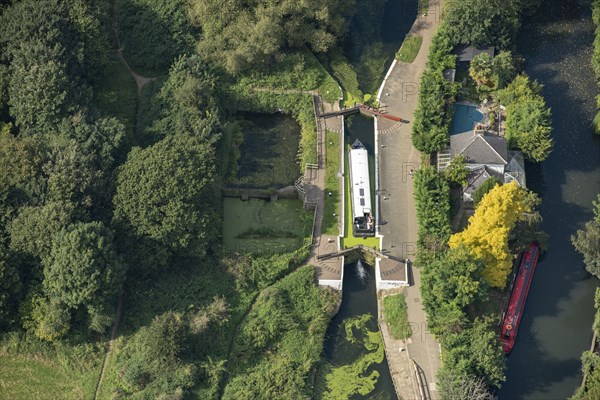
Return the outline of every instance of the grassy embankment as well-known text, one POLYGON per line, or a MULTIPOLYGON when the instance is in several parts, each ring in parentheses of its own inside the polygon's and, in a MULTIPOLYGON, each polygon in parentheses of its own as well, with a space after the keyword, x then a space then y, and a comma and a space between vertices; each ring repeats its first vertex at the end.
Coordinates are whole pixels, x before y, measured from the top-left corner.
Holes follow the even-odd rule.
POLYGON ((396 59, 401 62, 408 63, 412 63, 418 54, 423 40, 422 36, 411 35, 407 35, 404 40, 399 50, 396 55, 396 59))
POLYGON ((339 159, 340 161, 340 134, 331 131, 327 131, 326 136, 326 160, 325 193, 324 215, 322 225, 322 234, 338 236, 339 232, 338 222, 341 210, 340 207, 340 187, 338 175, 340 168, 339 159), (327 195, 331 192, 331 196, 327 195))
POLYGON ((403 293, 398 294, 385 296, 383 300, 384 312, 384 318, 388 325, 391 333, 394 338, 404 340, 408 339, 413 334, 408 320, 406 300, 403 293))
POLYGON ((62 344, 54 345, 21 335, 13 334, 5 334, 0 347, 0 398, 15 400, 46 399, 82 399, 93 398, 96 383, 104 354, 103 350, 104 342, 98 342, 94 344, 62 344))

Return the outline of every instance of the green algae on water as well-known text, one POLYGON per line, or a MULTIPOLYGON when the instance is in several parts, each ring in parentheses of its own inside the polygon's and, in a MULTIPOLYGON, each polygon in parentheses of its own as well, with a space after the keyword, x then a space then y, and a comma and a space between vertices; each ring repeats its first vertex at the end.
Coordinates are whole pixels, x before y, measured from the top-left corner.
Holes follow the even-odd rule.
POLYGON ((329 400, 348 399, 354 395, 358 395, 365 396, 373 391, 380 375, 378 371, 367 372, 372 365, 382 363, 384 359, 384 348, 380 334, 376 331, 371 331, 366 327, 372 317, 370 314, 364 314, 350 319, 344 322, 344 330, 347 341, 355 345, 364 347, 368 352, 350 364, 339 366, 334 366, 330 365, 326 366, 324 372, 325 390, 322 395, 322 400, 329 400))

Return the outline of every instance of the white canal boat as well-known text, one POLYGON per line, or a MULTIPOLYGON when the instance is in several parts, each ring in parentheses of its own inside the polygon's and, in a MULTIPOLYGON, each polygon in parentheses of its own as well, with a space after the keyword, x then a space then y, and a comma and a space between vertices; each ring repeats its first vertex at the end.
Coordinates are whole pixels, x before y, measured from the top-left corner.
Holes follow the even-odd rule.
POLYGON ((375 232, 375 223, 371 205, 371 196, 369 172, 368 157, 367 151, 363 144, 357 139, 352 145, 349 153, 350 181, 350 193, 352 205, 353 235, 356 237, 363 237, 374 236, 375 232))

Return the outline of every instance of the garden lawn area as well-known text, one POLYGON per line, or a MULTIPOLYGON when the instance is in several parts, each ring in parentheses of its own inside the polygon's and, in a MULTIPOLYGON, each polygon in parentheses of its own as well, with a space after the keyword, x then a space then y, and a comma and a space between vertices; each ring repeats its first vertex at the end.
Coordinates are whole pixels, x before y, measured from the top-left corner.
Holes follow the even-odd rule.
POLYGON ((118 60, 116 56, 111 55, 107 63, 107 69, 104 77, 94 91, 95 95, 94 101, 96 105, 105 115, 114 116, 125 125, 127 137, 135 144, 135 127, 137 96, 137 88, 133 78, 123 64, 118 60))
POLYGON ((385 296, 383 300, 384 312, 384 318, 390 329, 392 336, 396 339, 406 340, 413 334, 408 320, 406 299, 402 293, 385 296))
POLYGON ((99 368, 86 369, 82 370, 74 368, 69 370, 65 368, 55 360, 50 360, 43 357, 1 353, 0 358, 0 399, 23 400, 86 399, 93 398, 97 379, 99 375, 99 368))
POLYGON ((324 213, 321 233, 329 235, 339 235, 339 230, 338 224, 340 213, 340 187, 338 176, 340 169, 339 161, 340 157, 340 134, 334 132, 326 131, 326 165, 325 188, 325 196, 324 213), (327 195, 331 192, 331 196, 327 195))
POLYGON ((407 35, 404 40, 399 50, 396 55, 396 60, 406 63, 412 63, 418 54, 423 40, 422 36, 411 35, 407 35))
POLYGON ((360 244, 373 248, 380 249, 380 242, 379 238, 373 237, 354 237, 352 230, 352 209, 350 193, 350 183, 348 157, 344 157, 345 163, 345 188, 344 192, 345 200, 345 217, 344 236, 341 242, 341 247, 342 249, 351 247, 360 244))

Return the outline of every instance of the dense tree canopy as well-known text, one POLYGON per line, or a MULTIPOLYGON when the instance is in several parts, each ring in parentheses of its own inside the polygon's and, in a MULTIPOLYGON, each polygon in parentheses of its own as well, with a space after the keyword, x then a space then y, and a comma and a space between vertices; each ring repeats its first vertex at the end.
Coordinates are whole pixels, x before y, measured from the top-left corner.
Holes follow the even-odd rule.
POLYGON ((429 328, 433 333, 440 334, 453 330, 454 322, 446 317, 453 314, 459 314, 461 310, 484 294, 486 285, 481 276, 483 265, 479 260, 473 259, 465 248, 459 247, 448 251, 441 257, 423 267, 422 272, 422 292, 424 305, 429 313, 429 328), (454 312, 448 312, 451 308, 454 312))
POLYGON ((54 0, 46 0, 42 7, 37 0, 24 0, 13 4, 5 10, 0 18, 0 44, 3 60, 9 63, 8 100, 11 115, 15 118, 16 124, 24 133, 31 134, 45 133, 56 127, 65 114, 86 107, 90 97, 90 89, 86 82, 89 78, 91 66, 101 68, 101 57, 97 44, 104 41, 99 32, 98 18, 84 2, 79 0, 62 1, 54 0))
POLYGON ((498 388, 505 379, 504 373, 505 363, 505 355, 501 348, 498 335, 492 327, 495 322, 493 319, 482 319, 476 318, 470 329, 457 333, 450 333, 444 337, 444 365, 453 365, 452 372, 456 378, 462 377, 469 378, 483 377, 488 385, 498 388))
POLYGON ((450 222, 450 216, 449 187, 445 179, 432 167, 424 167, 417 171, 415 175, 414 186, 414 196, 416 207, 417 218, 419 222, 419 242, 424 245, 432 249, 444 248, 447 240, 451 233, 450 222))
POLYGON ((506 126, 506 136, 510 146, 520 148, 526 157, 536 162, 543 161, 551 153, 553 146, 551 120, 551 112, 540 93, 541 87, 537 82, 533 82, 525 75, 519 75, 505 88, 497 93, 497 97, 501 104, 506 106, 507 117, 506 126))
POLYGON ((12 220, 10 228, 11 248, 16 251, 25 253, 35 257, 43 258, 49 255, 55 236, 70 225, 73 219, 73 204, 62 202, 49 202, 39 206, 28 206, 21 208, 18 215, 12 220))
POLYGON ((493 45, 505 49, 510 47, 520 27, 520 0, 474 0, 470 1, 458 0, 452 0, 445 4, 444 18, 451 36, 455 38, 457 43, 479 46, 486 45, 493 45))
POLYGON ((156 240, 174 250, 184 250, 192 254, 202 256, 217 235, 215 227, 216 215, 211 205, 211 190, 214 179, 214 152, 211 146, 188 134, 174 134, 145 149, 135 148, 130 152, 127 161, 120 169, 117 180, 117 192, 114 199, 116 220, 130 225, 136 234, 156 240))
POLYGON ((113 304, 121 288, 125 275, 125 266, 116 252, 113 243, 113 236, 108 229, 98 222, 77 224, 57 235, 49 255, 43 259, 44 269, 44 290, 50 301, 62 304, 71 309, 82 307, 87 311, 91 320, 90 327, 101 332, 112 319, 113 304))
POLYGON ((491 286, 503 288, 512 266, 512 259, 508 241, 510 232, 516 225, 518 221, 524 219, 523 214, 531 212, 531 207, 525 200, 525 191, 514 182, 500 186, 496 186, 485 195, 475 211, 474 216, 470 218, 468 227, 463 231, 452 235, 449 241, 450 248, 465 246, 472 256, 484 262, 485 266, 483 275, 491 286))
POLYGON ((292 0, 286 0, 274 2, 263 0, 252 2, 241 0, 193 0, 191 4, 190 13, 192 20, 202 29, 202 37, 198 44, 198 49, 200 53, 224 66, 230 73, 238 73, 258 64, 271 62, 283 49, 309 47, 316 52, 324 52, 331 48, 339 37, 347 30, 348 21, 345 17, 354 13, 354 2, 337 0, 325 2, 314 0, 299 2, 292 0))
POLYGON ((583 255, 586 270, 598 278, 600 278, 600 194, 594 204, 594 218, 585 224, 585 228, 578 230, 576 234, 571 237, 571 240, 576 249, 583 255))

